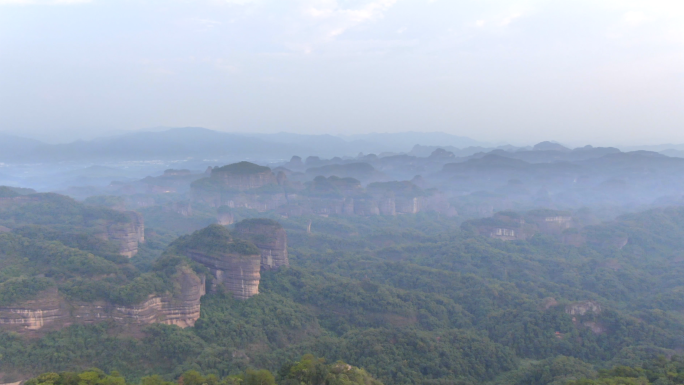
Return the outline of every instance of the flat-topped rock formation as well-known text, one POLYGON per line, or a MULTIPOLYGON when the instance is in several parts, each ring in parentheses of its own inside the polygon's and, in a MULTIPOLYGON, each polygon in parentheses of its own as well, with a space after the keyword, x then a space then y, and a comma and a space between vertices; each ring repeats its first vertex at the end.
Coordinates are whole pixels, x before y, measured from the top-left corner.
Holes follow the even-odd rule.
POLYGON ((571 213, 563 211, 544 209, 537 210, 533 210, 527 213, 526 217, 528 221, 536 225, 540 232, 547 234, 559 235, 565 230, 569 229, 572 225, 573 219, 571 213))
POLYGON ((514 212, 499 212, 492 217, 469 221, 463 225, 473 226, 480 235, 505 241, 526 239, 534 235, 536 228, 532 225, 527 224, 522 215, 514 212))
MULTIPOLYGON (((415 214, 422 211, 434 211, 449 215, 457 215, 445 197, 435 191, 425 191, 409 181, 397 182, 374 182, 364 189, 360 180, 345 174, 325 176, 336 170, 372 170, 371 166, 364 163, 352 164, 329 169, 307 169, 307 174, 314 175, 320 171, 321 175, 317 175, 311 180, 305 182, 296 178, 308 178, 301 173, 292 180, 288 180, 288 175, 292 176, 293 172, 281 167, 275 170, 277 175, 271 169, 247 162, 241 162, 217 168, 212 168, 210 177, 195 181, 192 186, 192 200, 216 207, 246 208, 263 212, 276 209, 283 216, 314 215, 359 215, 363 216, 382 215, 415 214)), ((218 218, 220 223, 227 224, 222 218, 218 218)))
POLYGON ((55 226, 62 227, 66 225, 72 228, 89 233, 101 239, 118 245, 120 254, 130 258, 138 253, 138 244, 144 242, 144 221, 141 214, 131 211, 123 211, 105 207, 100 207, 81 203, 62 195, 51 193, 37 193, 10 197, 0 197, 0 221, 4 220, 7 227, 13 228, 28 224, 38 224, 44 226, 55 226))
POLYGON ((270 168, 247 162, 240 162, 220 167, 216 167, 211 170, 210 176, 193 182, 191 188, 193 200, 201 202, 217 207, 225 205, 232 208, 241 207, 263 211, 270 210, 287 203, 286 195, 282 187, 287 181, 285 174, 281 172, 276 175, 270 168))
POLYGON ((277 269, 283 266, 289 266, 289 262, 287 250, 287 236, 285 231, 279 223, 270 219, 257 218, 253 219, 246 219, 236 224, 235 229, 235 235, 243 239, 251 240, 261 251, 261 269, 277 269))
POLYGON ((579 246, 585 242, 585 236, 575 228, 575 222, 571 212, 546 209, 537 209, 522 214, 511 211, 504 211, 496 213, 492 217, 468 221, 466 226, 473 226, 480 235, 486 236, 506 241, 526 239, 538 233, 556 236, 564 243, 579 246))
POLYGON ((228 229, 220 225, 211 225, 207 228, 197 231, 190 235, 179 238, 172 246, 179 252, 208 267, 213 277, 212 289, 217 289, 221 285, 239 299, 246 299, 259 293, 260 270, 261 266, 261 252, 251 241, 233 238, 228 229))
POLYGON ((104 228, 99 237, 105 240, 111 241, 119 245, 119 253, 130 258, 137 254, 139 243, 144 243, 144 221, 142 215, 136 212, 128 211, 123 213, 129 221, 115 222, 108 222, 103 225, 104 228))
POLYGON ((175 279, 177 284, 178 292, 164 295, 150 295, 148 299, 139 304, 127 306, 114 304, 102 301, 86 302, 69 300, 54 286, 40 293, 35 300, 31 300, 9 306, 0 307, 0 328, 21 333, 35 333, 42 330, 55 330, 73 324, 85 324, 111 320, 121 324, 142 325, 154 323, 164 323, 182 327, 193 326, 200 315, 200 297, 205 294, 205 278, 197 274, 188 267, 178 267, 178 273, 175 279))
POLYGON ((234 216, 229 207, 227 206, 222 206, 218 208, 217 213, 217 223, 224 226, 231 225, 234 223, 234 216))
POLYGON ((209 180, 205 182, 224 190, 245 191, 262 187, 264 186, 278 183, 276 175, 272 172, 270 168, 243 161, 238 163, 228 165, 212 169, 209 180))

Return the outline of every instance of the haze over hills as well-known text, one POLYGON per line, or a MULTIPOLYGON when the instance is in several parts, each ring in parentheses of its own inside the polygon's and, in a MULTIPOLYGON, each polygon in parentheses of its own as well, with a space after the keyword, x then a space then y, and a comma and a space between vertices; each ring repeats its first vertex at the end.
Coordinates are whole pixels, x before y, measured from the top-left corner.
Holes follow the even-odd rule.
MULTIPOLYGON (((55 145, 13 138, 27 163, 4 163, 0 181, 16 187, 0 186, 0 379, 21 380, 48 371, 81 371, 94 366, 123 374, 127 381, 148 383, 144 376, 161 373, 164 380, 215 381, 208 374, 222 377, 226 385, 248 384, 255 367, 273 384, 287 385, 304 361, 314 366, 310 352, 338 365, 316 367, 345 378, 354 373, 364 384, 420 384, 557 385, 568 379, 598 376, 598 369, 619 364, 639 365, 683 349, 681 238, 684 233, 684 159, 652 151, 625 151, 612 147, 568 147, 548 141, 525 147, 482 145, 456 148, 465 138, 435 135, 413 145, 414 133, 346 138, 289 134, 249 135, 222 133, 200 128, 178 128, 55 145), (533 380, 555 365, 552 380, 533 380), (41 193, 19 186, 59 192, 41 193)), ((95 371, 79 374, 107 381, 111 376, 95 371)))
MULTIPOLYGON (((223 161, 256 160, 262 162, 273 162, 289 158, 293 155, 303 156, 346 157, 355 156, 361 153, 412 153, 426 156, 437 148, 443 148, 464 157, 479 152, 486 152, 496 148, 507 150, 526 149, 522 147, 499 145, 477 141, 469 138, 438 132, 375 133, 341 136, 325 134, 317 135, 307 135, 282 132, 275 134, 257 134, 222 132, 199 127, 178 128, 165 128, 130 132, 93 139, 57 144, 50 144, 9 134, 0 134, 0 161, 12 163, 53 162, 87 162, 132 161, 199 159, 215 159, 223 161)), ((642 150, 663 151, 675 156, 679 155, 684 145, 660 145, 623 148, 627 151, 642 150)))
POLYGON ((57 144, 46 144, 39 141, 8 135, 2 137, 0 161, 11 162, 80 161, 143 160, 174 160, 190 158, 208 159, 217 158, 225 160, 258 159, 262 161, 287 159, 294 154, 302 156, 354 156, 359 153, 408 152, 415 144, 430 145, 456 145, 483 144, 473 140, 442 133, 424 134, 411 133, 358 135, 344 139, 330 135, 305 135, 285 133, 273 134, 249 134, 221 132, 198 127, 187 127, 148 131, 132 132, 85 141, 57 144))
POLYGON ((207 0, 202 1, 0 0, 0 385, 684 385, 684 76, 684 0, 589 1, 207 0))

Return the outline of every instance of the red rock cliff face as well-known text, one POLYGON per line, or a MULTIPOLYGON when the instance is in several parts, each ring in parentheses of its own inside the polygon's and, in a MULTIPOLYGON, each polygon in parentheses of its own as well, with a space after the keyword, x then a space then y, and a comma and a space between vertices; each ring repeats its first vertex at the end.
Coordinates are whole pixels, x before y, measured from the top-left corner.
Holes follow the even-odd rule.
POLYGON ((178 292, 160 296, 151 295, 146 301, 136 305, 127 306, 117 305, 101 301, 88 303, 77 301, 69 301, 54 287, 45 291, 39 295, 37 299, 14 305, 0 308, 0 328, 21 333, 35 333, 41 330, 54 330, 73 324, 84 324, 110 320, 123 324, 143 325, 154 323, 162 323, 176 325, 182 327, 193 326, 200 315, 200 297, 205 294, 205 280, 203 276, 199 276, 187 267, 180 267, 177 279, 178 292))
POLYGON ((263 167, 247 162, 241 162, 212 170, 210 178, 219 182, 225 190, 233 190, 244 191, 262 187, 266 185, 279 183, 276 176, 269 167, 263 167))
POLYGON ((257 254, 251 255, 244 255, 233 253, 210 253, 192 250, 187 253, 192 259, 208 267, 214 277, 214 288, 221 284, 238 299, 244 300, 259 293, 261 256, 257 254))
POLYGON ((214 224, 181 238, 171 246, 175 252, 185 255, 209 268, 213 277, 212 289, 218 289, 221 285, 238 299, 246 299, 259 293, 260 272, 261 258, 260 251, 251 241, 239 238, 235 239, 229 230, 223 226, 214 224))
POLYGON ((287 236, 285 231, 280 224, 274 221, 266 219, 249 219, 237 223, 235 229, 235 234, 240 238, 251 240, 261 251, 261 269, 277 269, 283 266, 289 266, 289 262, 287 248, 287 236))
POLYGON ((139 243, 144 242, 144 221, 142 215, 136 212, 129 211, 124 213, 128 218, 128 222, 114 222, 104 224, 100 236, 102 239, 112 241, 119 245, 119 250, 120 254, 129 257, 129 258, 137 254, 139 243))

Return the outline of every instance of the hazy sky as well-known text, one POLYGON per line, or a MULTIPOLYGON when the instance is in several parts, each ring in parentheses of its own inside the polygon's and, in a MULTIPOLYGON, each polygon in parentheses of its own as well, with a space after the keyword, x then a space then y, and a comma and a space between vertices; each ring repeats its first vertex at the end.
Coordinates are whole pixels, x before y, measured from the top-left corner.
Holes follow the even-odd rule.
POLYGON ((482 140, 528 143, 549 139, 578 144, 684 142, 684 0, 561 0, 539 1, 404 0, 158 0, 42 0, 0 0, 0 131, 64 138, 159 126, 200 126, 229 131, 324 133, 345 133, 419 131, 442 131, 482 140))

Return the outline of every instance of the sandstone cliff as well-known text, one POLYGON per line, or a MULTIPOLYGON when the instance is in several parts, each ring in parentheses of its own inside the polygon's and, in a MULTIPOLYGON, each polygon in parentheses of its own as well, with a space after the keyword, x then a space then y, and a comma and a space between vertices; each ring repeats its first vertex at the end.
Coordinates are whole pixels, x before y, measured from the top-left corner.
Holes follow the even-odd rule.
POLYGON ((285 231, 279 223, 268 219, 247 219, 236 224, 235 229, 235 236, 252 241, 261 251, 261 269, 277 269, 283 266, 289 266, 287 247, 287 236, 285 231))
POLYGON ((213 168, 209 178, 200 179, 193 184, 193 188, 199 190, 211 190, 218 191, 222 190, 231 191, 245 191, 259 188, 264 186, 278 183, 276 175, 272 172, 270 168, 261 166, 248 162, 241 162, 220 167, 213 168))
POLYGON ((314 215, 358 215, 365 216, 382 215, 413 214, 423 211, 434 211, 449 215, 458 215, 445 197, 435 191, 425 192, 410 181, 371 183, 365 190, 357 178, 318 175, 310 181, 303 184, 301 180, 288 181, 288 172, 291 177, 293 172, 282 168, 273 170, 247 162, 240 162, 211 170, 211 176, 194 182, 192 186, 192 199, 215 207, 246 208, 262 212, 272 210, 276 210, 285 216, 314 215))
POLYGON ((539 209, 537 210, 533 210, 527 213, 526 217, 529 222, 535 224, 538 230, 542 233, 553 235, 559 235, 572 226, 573 219, 571 213, 562 211, 545 209, 539 209))
POLYGON ((68 197, 52 193, 41 193, 22 196, 0 198, 0 211, 7 222, 8 226, 15 227, 28 224, 39 224, 43 226, 57 226, 62 227, 66 225, 77 231, 82 231, 90 233, 101 239, 117 244, 121 255, 131 257, 138 252, 138 243, 144 242, 144 222, 141 214, 130 211, 122 211, 80 203, 68 197))
POLYGON ((579 327, 581 326, 589 328, 594 334, 601 334, 606 332, 607 330, 601 323, 594 318, 602 313, 603 309, 601 305, 594 301, 588 300, 586 301, 577 302, 566 305, 565 310, 566 313, 572 316, 572 321, 574 325, 579 327))
POLYGON ((179 268, 175 280, 177 288, 176 292, 163 295, 150 295, 147 300, 139 304, 128 306, 117 305, 101 301, 91 302, 69 301, 55 286, 39 294, 37 299, 5 307, 0 307, 0 327, 4 330, 10 330, 22 333, 29 333, 44 329, 49 330, 59 329, 72 324, 92 323, 107 320, 112 320, 122 324, 144 325, 154 323, 162 323, 176 325, 182 327, 193 326, 200 315, 200 297, 205 294, 205 277, 198 275, 186 266, 179 268))
POLYGON ((502 240, 506 241, 526 239, 534 235, 536 230, 534 226, 527 224, 525 220, 521 215, 514 212, 500 212, 489 218, 485 218, 466 222, 469 226, 473 226, 480 235, 502 240))
POLYGON ((283 188, 287 181, 286 175, 281 171, 276 176, 270 168, 247 162, 241 162, 212 169, 210 176, 193 182, 192 186, 192 199, 215 207, 226 206, 232 208, 242 207, 261 211, 272 210, 287 203, 287 197, 283 188))
POLYGON ((139 243, 144 242, 144 223, 142 215, 135 212, 129 211, 123 213, 128 219, 128 221, 120 222, 107 222, 102 225, 101 233, 99 235, 100 238, 111 241, 119 245, 119 250, 120 254, 129 257, 129 258, 137 254, 139 243))
POLYGON ((217 289, 220 285, 239 299, 246 299, 257 294, 260 280, 261 252, 252 242, 240 239, 234 239, 228 230, 220 225, 212 225, 180 239, 172 246, 179 252, 208 267, 213 277, 212 289, 217 289))

